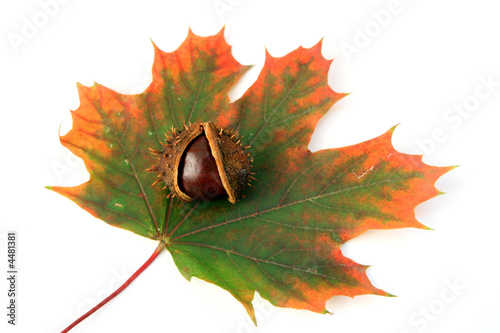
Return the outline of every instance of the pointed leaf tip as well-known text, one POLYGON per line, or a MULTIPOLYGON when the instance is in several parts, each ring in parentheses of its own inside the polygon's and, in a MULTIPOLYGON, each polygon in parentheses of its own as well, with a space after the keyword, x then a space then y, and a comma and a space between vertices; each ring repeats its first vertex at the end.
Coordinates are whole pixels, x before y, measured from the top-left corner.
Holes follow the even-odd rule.
POLYGON ((256 317, 254 308, 252 303, 250 302, 241 302, 247 312, 247 313, 256 327, 258 326, 256 317))

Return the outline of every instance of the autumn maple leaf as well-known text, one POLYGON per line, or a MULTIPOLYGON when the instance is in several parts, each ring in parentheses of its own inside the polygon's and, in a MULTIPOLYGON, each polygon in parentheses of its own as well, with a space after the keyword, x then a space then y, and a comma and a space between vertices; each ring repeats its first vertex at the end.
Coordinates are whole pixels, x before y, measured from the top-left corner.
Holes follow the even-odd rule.
POLYGON ((155 46, 152 84, 140 95, 122 95, 98 84, 91 87, 78 86, 81 104, 73 113, 73 129, 61 138, 62 144, 84 160, 91 176, 90 181, 75 187, 50 187, 105 222, 160 242, 157 250, 139 273, 164 249, 168 250, 182 275, 189 280, 194 276, 222 287, 239 300, 255 323, 252 301, 256 291, 273 305, 326 313, 325 302, 334 295, 389 294, 372 286, 365 273, 366 267, 343 256, 339 246, 369 229, 424 228, 415 218, 414 207, 440 193, 434 187, 435 180, 450 169, 426 166, 419 156, 398 153, 391 144, 392 129, 379 137, 353 146, 310 153, 307 146, 317 122, 343 94, 334 92, 326 81, 331 61, 321 57, 321 42, 309 49, 301 48, 281 58, 266 55, 266 62, 257 80, 239 100, 231 104, 227 94, 247 69, 234 60, 221 32, 211 37, 197 37, 190 31, 185 41, 175 52, 164 53, 155 46), (143 170, 156 163, 148 148, 160 149, 164 134, 172 126, 179 129, 186 122, 208 122, 239 130, 245 144, 250 145, 257 182, 245 192, 245 198, 234 204, 226 201, 184 203, 168 196, 168 190, 159 191, 149 187, 157 177, 143 170))

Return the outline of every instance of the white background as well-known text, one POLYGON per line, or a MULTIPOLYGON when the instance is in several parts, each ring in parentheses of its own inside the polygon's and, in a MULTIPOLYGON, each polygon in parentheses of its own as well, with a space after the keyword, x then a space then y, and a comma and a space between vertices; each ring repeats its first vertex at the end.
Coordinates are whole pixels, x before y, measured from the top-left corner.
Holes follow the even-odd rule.
POLYGON ((328 76, 332 87, 338 92, 353 92, 321 119, 310 146, 312 150, 350 145, 378 136, 399 122, 393 141, 396 148, 404 153, 425 152, 424 161, 432 165, 461 165, 437 181, 437 188, 448 193, 416 207, 417 218, 434 231, 415 230, 371 231, 343 245, 343 253, 361 264, 373 265, 367 272, 374 285, 399 297, 391 298, 373 296, 335 297, 326 303, 333 316, 273 307, 258 298, 256 308, 260 318, 259 327, 251 327, 243 307, 224 290, 196 279, 189 283, 179 274, 169 254, 164 252, 126 291, 78 327, 75 332, 347 332, 496 332, 500 330, 498 274, 499 259, 498 166, 500 83, 499 3, 491 1, 331 1, 206 0, 202 1, 128 1, 66 0, 47 7, 48 0, 0 0, 0 123, 1 163, 0 267, 6 272, 5 234, 9 229, 18 231, 19 298, 18 326, 6 325, 7 283, 0 273, 0 327, 2 332, 59 332, 98 299, 111 292, 152 254, 156 243, 97 220, 65 198, 42 188, 46 185, 77 185, 89 179, 83 165, 58 143, 59 125, 63 134, 71 127, 70 110, 79 106, 75 82, 91 85, 94 80, 121 93, 138 93, 150 83, 153 54, 152 40, 164 51, 173 51, 185 39, 189 25, 197 35, 213 35, 226 25, 225 35, 237 60, 246 65, 257 64, 231 96, 234 101, 256 77, 264 62, 265 46, 273 56, 282 56, 301 45, 310 47, 324 37, 323 55, 335 59, 328 76), (481 80, 490 80, 497 83, 485 85, 481 80), (456 112, 461 106, 463 115, 456 112))

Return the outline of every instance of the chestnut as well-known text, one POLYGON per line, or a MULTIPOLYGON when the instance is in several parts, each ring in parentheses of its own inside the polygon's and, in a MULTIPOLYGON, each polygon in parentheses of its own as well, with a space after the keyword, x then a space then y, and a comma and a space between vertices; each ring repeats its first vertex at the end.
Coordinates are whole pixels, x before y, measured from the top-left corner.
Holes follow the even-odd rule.
POLYGON ((166 143, 162 143, 164 147, 163 151, 159 151, 149 148, 153 153, 159 155, 159 164, 146 170, 149 171, 159 171, 158 178, 152 186, 163 180, 170 191, 169 196, 176 196, 182 201, 187 203, 195 200, 212 201, 227 197, 232 204, 242 197, 242 193, 252 177, 251 166, 252 158, 246 150, 251 146, 242 147, 241 138, 237 132, 231 129, 218 127, 211 122, 198 122, 190 125, 184 125, 180 131, 172 127, 170 136, 166 134, 166 143))
POLYGON ((179 187, 181 191, 185 193, 190 197, 196 200, 197 199, 204 201, 213 201, 227 196, 227 195, 221 180, 214 157, 212 155, 208 141, 204 134, 201 134, 192 141, 187 147, 181 159, 179 166, 179 187))

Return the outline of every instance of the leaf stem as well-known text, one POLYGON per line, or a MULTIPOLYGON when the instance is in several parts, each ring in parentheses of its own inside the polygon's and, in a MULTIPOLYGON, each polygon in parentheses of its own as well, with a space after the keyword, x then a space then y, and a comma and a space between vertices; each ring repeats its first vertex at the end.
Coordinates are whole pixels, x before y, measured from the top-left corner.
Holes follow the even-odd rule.
POLYGON ((94 307, 86 313, 76 320, 60 333, 67 333, 77 325, 95 312, 115 297, 128 287, 156 258, 164 248, 163 242, 160 242, 154 252, 150 257, 133 275, 114 292, 94 307))

